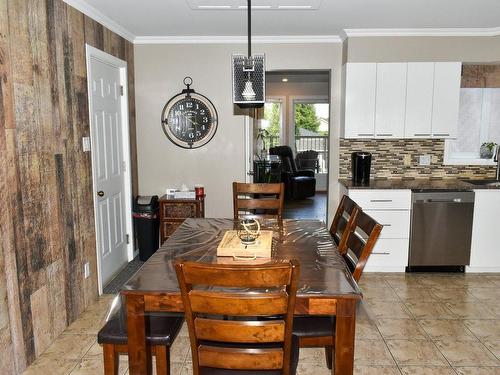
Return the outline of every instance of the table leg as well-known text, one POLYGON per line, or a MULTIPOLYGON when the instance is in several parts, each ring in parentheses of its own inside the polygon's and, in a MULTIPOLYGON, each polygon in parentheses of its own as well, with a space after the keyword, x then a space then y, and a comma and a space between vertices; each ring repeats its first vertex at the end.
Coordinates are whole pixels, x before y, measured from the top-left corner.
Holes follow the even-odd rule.
POLYGON ((152 373, 152 368, 150 347, 146 345, 145 326, 144 296, 140 295, 126 295, 127 320, 128 342, 129 370, 129 375, 148 375, 152 373))
POLYGON ((334 354, 335 361, 332 373, 336 375, 352 375, 354 366, 354 354, 355 332, 355 324, 356 300, 352 299, 338 299, 336 307, 335 343, 334 354))

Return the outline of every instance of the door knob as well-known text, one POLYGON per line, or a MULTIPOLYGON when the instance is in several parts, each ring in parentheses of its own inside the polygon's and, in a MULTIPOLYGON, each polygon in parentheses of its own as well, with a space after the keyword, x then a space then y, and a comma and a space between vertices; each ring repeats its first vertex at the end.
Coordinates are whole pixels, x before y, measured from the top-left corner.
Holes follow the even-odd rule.
POLYGON ((100 197, 103 197, 104 196, 104 192, 102 191, 98 191, 97 195, 100 197))

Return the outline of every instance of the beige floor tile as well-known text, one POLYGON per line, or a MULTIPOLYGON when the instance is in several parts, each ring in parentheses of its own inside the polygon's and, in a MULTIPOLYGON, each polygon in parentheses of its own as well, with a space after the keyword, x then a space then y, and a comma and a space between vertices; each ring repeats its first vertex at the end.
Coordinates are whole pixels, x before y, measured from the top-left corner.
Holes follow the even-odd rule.
POLYGON ((463 340, 458 340, 450 338, 449 340, 439 340, 435 342, 437 347, 450 363, 451 365, 456 366, 498 366, 500 363, 486 348, 482 343, 463 340))
POLYGON ((361 339, 370 339, 374 340, 378 339, 382 339, 379 330, 377 329, 377 325, 375 321, 370 320, 366 319, 356 319, 356 338, 361 339))
POLYGON ((496 357, 496 358, 500 360, 500 340, 486 340, 482 342, 496 357))
POLYGON ((396 289, 410 288, 428 288, 434 285, 427 277, 427 279, 420 276, 409 274, 405 274, 401 275, 395 275, 392 277, 387 277, 386 282, 392 287, 396 289))
POLYGON ((361 288, 368 287, 375 285, 382 287, 388 287, 389 285, 386 280, 387 280, 387 276, 386 274, 378 273, 364 273, 362 277, 359 282, 359 284, 361 288))
POLYGON ((485 339, 492 340, 500 340, 500 320, 493 319, 489 320, 485 319, 479 320, 465 320, 464 325, 476 336, 481 340, 485 339))
POLYGON ((377 319, 392 318, 398 318, 402 319, 407 318, 414 318, 403 303, 395 302, 391 302, 377 301, 373 300, 368 302, 369 307, 377 319))
MULTIPOLYGON (((73 370, 70 375, 104 375, 104 366, 102 360, 94 359, 83 359, 73 370)), ((128 369, 128 361, 120 361, 118 374, 121 375, 126 373, 128 369)))
POLYGON ((79 360, 71 360, 59 358, 56 358, 42 354, 22 375, 68 375, 71 371, 79 362, 79 360))
POLYGON ((492 288, 470 288, 468 289, 468 293, 469 293, 478 299, 484 301, 492 301, 499 300, 500 298, 500 289, 496 287, 492 288))
POLYGON ((493 283, 498 286, 500 286, 500 274, 488 274, 486 277, 488 281, 492 282, 493 283))
POLYGON ((185 360, 191 361, 190 348, 190 344, 189 337, 182 336, 178 336, 175 341, 170 350, 171 358, 171 362, 184 363, 185 360))
POLYGON ((484 304, 485 308, 486 308, 495 315, 496 318, 500 319, 500 304, 497 302, 491 302, 493 301, 497 301, 497 299, 492 299, 488 301, 490 302, 484 304))
POLYGON ((487 275, 469 275, 466 274, 453 276, 447 278, 448 282, 454 286, 460 288, 476 288, 491 287, 495 287, 494 283, 485 277, 487 275))
POLYGON ((479 367, 475 366, 473 367, 456 367, 456 370, 459 375, 500 375, 500 367, 479 367))
POLYGON ((301 363, 299 362, 297 369, 297 375, 331 375, 331 370, 330 370, 325 366, 309 363, 301 363))
POLYGON ((408 309, 416 319, 452 319, 456 317, 447 307, 444 303, 439 302, 409 302, 405 304, 408 309))
POLYGON ((479 300, 467 291, 469 290, 465 288, 449 289, 439 289, 433 288, 431 291, 434 296, 439 300, 449 302, 474 302, 479 300))
POLYGON ((482 302, 472 303, 474 302, 454 302, 452 303, 446 303, 447 308, 451 310, 453 314, 462 319, 490 319, 495 318, 495 314, 486 308, 482 302))
POLYGON ((325 364, 326 367, 325 353, 324 348, 301 348, 299 354, 299 363, 325 364))
POLYGON ((387 347, 383 341, 379 340, 356 340, 355 347, 355 365, 395 365, 394 361, 387 347))
POLYGON ((186 322, 184 322, 178 335, 180 337, 189 337, 189 333, 188 328, 186 322))
POLYGON ((356 365, 354 369, 354 374, 357 375, 400 375, 400 372, 397 366, 366 366, 356 365))
MULTIPOLYGON (((388 287, 376 287, 371 286, 362 288, 363 294, 364 299, 369 299, 367 300, 375 299, 381 301, 399 301, 398 296, 392 288, 388 287)), ((376 284, 379 285, 381 284, 376 284)))
POLYGON ((401 366, 401 373, 404 375, 455 375, 455 372, 451 366, 401 366))
POLYGON ((88 351, 83 358, 86 359, 102 359, 103 357, 103 351, 102 347, 99 343, 95 342, 88 351))
POLYGON ((438 298, 432 293, 431 289, 427 289, 421 288, 417 289, 413 288, 401 288, 395 290, 395 291, 399 298, 405 302, 411 302, 415 301, 418 302, 435 302, 438 298))
POLYGON ((419 324, 432 339, 444 339, 453 338, 467 340, 477 341, 477 339, 466 327, 461 320, 442 320, 436 319, 438 320, 420 320, 419 324))
POLYGON ((427 339, 425 333, 420 327, 414 319, 378 319, 378 327, 382 335, 386 339, 427 339))
POLYGON ((398 364, 402 366, 411 365, 447 365, 447 363, 443 356, 442 356, 431 341, 419 340, 387 340, 390 351, 395 358, 398 364))
POLYGON ((78 360, 84 357, 84 356, 89 350, 96 341, 96 335, 77 335, 61 334, 47 350, 44 354, 53 358, 75 359, 78 360))
POLYGON ((75 334, 79 335, 84 334, 88 334, 97 335, 100 329, 104 326, 105 322, 105 315, 107 314, 95 310, 91 310, 85 312, 74 322, 64 331, 64 334, 75 334))

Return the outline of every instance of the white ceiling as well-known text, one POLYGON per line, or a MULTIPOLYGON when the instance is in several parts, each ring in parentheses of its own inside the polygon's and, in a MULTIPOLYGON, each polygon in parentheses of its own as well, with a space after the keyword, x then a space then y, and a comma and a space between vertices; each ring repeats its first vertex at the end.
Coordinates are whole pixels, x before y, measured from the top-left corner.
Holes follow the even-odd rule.
MULTIPOLYGON (((378 29, 455 28, 495 28, 500 26, 500 0, 321 0, 318 10, 292 10, 288 9, 254 10, 252 22, 254 35, 266 36, 337 35, 344 29, 378 29)), ((164 36, 246 36, 246 11, 241 9, 215 9, 208 10, 192 9, 186 0, 64 0, 70 4, 77 3, 82 7, 89 5, 91 10, 106 16, 135 37, 164 36)), ((259 4, 267 2, 275 2, 275 0, 260 0, 259 4)))

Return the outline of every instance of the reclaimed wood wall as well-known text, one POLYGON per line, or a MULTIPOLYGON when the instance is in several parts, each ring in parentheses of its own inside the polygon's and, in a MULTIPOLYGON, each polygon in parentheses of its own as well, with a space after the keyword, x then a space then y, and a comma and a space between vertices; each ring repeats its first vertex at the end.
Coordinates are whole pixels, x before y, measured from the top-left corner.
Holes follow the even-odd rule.
POLYGON ((82 152, 82 136, 89 136, 89 130, 85 42, 128 62, 130 125, 134 196, 137 192, 135 124, 133 45, 60 0, 0 0, 0 298, 0 374, 19 373, 49 346, 51 342, 97 298, 97 277, 90 153, 82 152), (90 262, 92 276, 86 280, 83 276, 83 263, 90 262))
POLYGON ((481 65, 463 65, 461 87, 470 88, 500 88, 500 65, 481 65))

